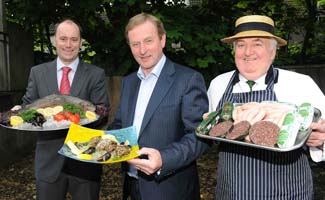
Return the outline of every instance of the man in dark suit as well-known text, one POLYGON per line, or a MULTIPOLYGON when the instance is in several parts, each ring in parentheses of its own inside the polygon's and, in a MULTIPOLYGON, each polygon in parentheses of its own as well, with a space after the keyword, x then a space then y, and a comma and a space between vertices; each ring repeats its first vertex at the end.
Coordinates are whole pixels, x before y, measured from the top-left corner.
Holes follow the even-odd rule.
MULTIPOLYGON (((23 105, 29 104, 38 99, 54 93, 58 94, 63 74, 63 66, 69 66, 71 70, 68 75, 69 83, 71 83, 70 95, 89 101, 96 105, 100 105, 107 109, 109 108, 107 89, 104 70, 92 65, 85 63, 78 59, 79 50, 82 44, 81 39, 81 29, 74 21, 67 19, 56 25, 54 39, 55 44, 58 57, 54 61, 38 65, 31 68, 28 84, 25 95, 22 97, 23 105)), ((67 130, 62 131, 50 132, 39 132, 36 149, 35 162, 35 173, 36 179, 37 199, 44 200, 64 200, 68 191, 72 195, 73 199, 84 200, 94 200, 99 199, 100 179, 102 169, 100 165, 79 162, 71 159, 65 158, 57 153, 62 146, 64 142, 67 130)))
POLYGON ((202 114, 208 110, 208 103, 204 81, 200 73, 175 63, 168 59, 163 53, 166 40, 166 33, 161 21, 152 15, 142 13, 131 18, 125 30, 125 35, 133 55, 140 66, 138 72, 133 73, 123 79, 120 103, 115 118, 108 129, 117 129, 134 125, 137 131, 141 157, 137 159, 133 159, 123 164, 123 199, 127 199, 130 195, 132 200, 200 200, 200 193, 196 162, 196 158, 205 151, 208 145, 197 138, 195 134, 195 129, 202 119, 202 114))

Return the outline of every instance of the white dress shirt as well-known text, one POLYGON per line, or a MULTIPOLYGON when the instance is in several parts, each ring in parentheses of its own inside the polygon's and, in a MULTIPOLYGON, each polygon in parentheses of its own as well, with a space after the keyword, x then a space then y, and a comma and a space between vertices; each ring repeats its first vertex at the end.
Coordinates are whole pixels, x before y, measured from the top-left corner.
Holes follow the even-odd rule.
MULTIPOLYGON (((144 74, 140 66, 138 70, 137 75, 141 81, 137 99, 134 117, 133 124, 136 128, 137 137, 139 137, 140 132, 144 115, 148 104, 158 79, 160 75, 162 69, 166 61, 166 58, 164 54, 157 64, 150 73, 146 76, 144 74)), ((130 166, 128 173, 128 175, 137 178, 137 172, 135 168, 130 166)))
MULTIPOLYGON (((274 90, 276 94, 278 101, 285 102, 293 103, 299 105, 305 102, 309 102, 313 106, 319 109, 323 113, 325 113, 325 96, 317 85, 310 76, 286 70, 279 69, 278 82, 274 86, 274 90)), ((209 111, 215 111, 221 98, 222 98, 230 79, 235 71, 231 71, 220 75, 213 79, 210 84, 208 91, 209 105, 209 111)), ((243 76, 239 75, 239 82, 234 85, 233 89, 233 93, 249 92, 250 88, 246 82, 247 81, 243 76)), ((311 147, 310 150, 311 157, 315 162, 324 161, 325 159, 325 153, 319 149, 311 147)), ((263 76, 256 80, 255 79, 256 83, 251 90, 262 90, 266 89, 265 78, 267 76, 263 76)))
POLYGON ((133 124, 136 128, 137 135, 139 138, 139 132, 140 132, 143 119, 146 109, 152 93, 153 91, 162 69, 165 63, 166 59, 167 58, 163 55, 159 62, 157 64, 150 73, 146 76, 144 74, 140 66, 137 74, 141 82, 138 95, 135 111, 134 119, 133 124))
POLYGON ((75 59, 73 62, 68 65, 63 64, 63 63, 59 58, 58 56, 57 61, 57 74, 58 88, 60 88, 61 79, 62 79, 63 72, 62 68, 66 66, 70 67, 71 69, 71 70, 68 75, 69 80, 70 84, 71 87, 73 80, 73 79, 79 63, 79 58, 75 59))

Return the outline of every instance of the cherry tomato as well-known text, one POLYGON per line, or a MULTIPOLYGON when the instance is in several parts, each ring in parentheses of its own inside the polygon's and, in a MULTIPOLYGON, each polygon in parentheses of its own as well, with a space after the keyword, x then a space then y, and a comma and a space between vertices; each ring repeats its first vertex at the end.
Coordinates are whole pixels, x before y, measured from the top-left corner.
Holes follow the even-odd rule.
POLYGON ((67 118, 68 120, 70 116, 74 114, 70 111, 68 111, 64 112, 64 113, 67 118))
POLYGON ((57 121, 67 120, 67 119, 66 115, 62 113, 59 113, 54 116, 54 120, 57 121))
POLYGON ((78 117, 80 120, 80 115, 77 113, 73 114, 78 117))
POLYGON ((80 120, 80 119, 79 115, 73 114, 75 115, 72 115, 69 117, 69 121, 73 122, 71 123, 79 124, 80 120))

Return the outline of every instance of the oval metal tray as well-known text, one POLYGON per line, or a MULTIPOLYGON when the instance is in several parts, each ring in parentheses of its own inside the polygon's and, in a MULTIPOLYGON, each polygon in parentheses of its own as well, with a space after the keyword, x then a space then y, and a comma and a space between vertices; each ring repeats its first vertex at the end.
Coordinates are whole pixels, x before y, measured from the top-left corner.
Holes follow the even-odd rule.
MULTIPOLYGON (((0 126, 5 128, 15 130, 25 131, 34 132, 32 131, 39 132, 44 132, 55 131, 69 129, 71 123, 66 125, 54 128, 35 127, 31 128, 27 128, 13 127, 4 125, 0 123, 0 126)), ((97 121, 102 119, 101 115, 98 119, 91 121, 84 122, 80 122, 78 125, 84 126, 88 126, 92 124, 97 122, 97 121)))
MULTIPOLYGON (((255 144, 243 141, 226 139, 226 138, 217 137, 206 135, 201 134, 197 132, 196 133, 197 136, 203 138, 224 142, 236 144, 246 146, 262 149, 274 151, 279 152, 286 152, 294 150, 299 148, 303 146, 307 140, 312 131, 310 128, 305 131, 299 131, 295 142, 293 146, 291 147, 285 148, 273 147, 269 147, 255 144)), ((315 108, 314 109, 314 116, 313 121, 316 122, 320 119, 321 115, 321 111, 319 109, 315 108)))

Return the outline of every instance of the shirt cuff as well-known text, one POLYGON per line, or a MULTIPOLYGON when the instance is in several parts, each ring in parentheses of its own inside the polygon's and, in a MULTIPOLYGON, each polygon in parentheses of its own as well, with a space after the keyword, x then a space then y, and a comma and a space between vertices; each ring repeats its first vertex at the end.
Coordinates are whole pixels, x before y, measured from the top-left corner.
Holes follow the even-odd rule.
POLYGON ((318 162, 325 161, 325 141, 323 144, 323 150, 313 147, 310 147, 310 155, 312 159, 314 162, 318 162))

